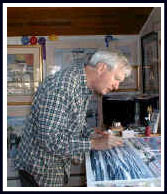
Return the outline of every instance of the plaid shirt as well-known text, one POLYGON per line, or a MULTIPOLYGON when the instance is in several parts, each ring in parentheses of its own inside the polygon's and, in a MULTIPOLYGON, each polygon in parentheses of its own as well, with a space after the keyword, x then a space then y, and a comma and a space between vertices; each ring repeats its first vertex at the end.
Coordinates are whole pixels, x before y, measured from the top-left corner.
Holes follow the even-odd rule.
POLYGON ((40 85, 34 97, 30 115, 22 136, 18 154, 15 161, 16 168, 25 170, 34 176, 34 178, 39 185, 40 186, 51 186, 49 187, 64 186, 64 176, 70 177, 70 173, 71 159, 77 157, 81 160, 85 152, 90 151, 90 136, 93 132, 93 129, 88 129, 86 123, 86 114, 89 101, 93 94, 91 90, 87 86, 86 76, 83 63, 78 65, 73 65, 56 73, 53 75, 47 77, 43 84, 40 85))

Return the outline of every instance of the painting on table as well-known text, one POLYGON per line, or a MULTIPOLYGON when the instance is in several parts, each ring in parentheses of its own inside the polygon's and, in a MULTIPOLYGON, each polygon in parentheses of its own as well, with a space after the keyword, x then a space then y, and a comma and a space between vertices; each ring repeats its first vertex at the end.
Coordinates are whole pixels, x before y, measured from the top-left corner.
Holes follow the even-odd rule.
POLYGON ((87 180, 88 186, 111 186, 120 187, 124 186, 141 187, 145 186, 148 187, 153 187, 160 186, 161 174, 161 137, 149 137, 147 138, 127 138, 129 139, 124 138, 123 146, 118 146, 108 150, 101 151, 91 150, 86 156, 86 166, 87 180))

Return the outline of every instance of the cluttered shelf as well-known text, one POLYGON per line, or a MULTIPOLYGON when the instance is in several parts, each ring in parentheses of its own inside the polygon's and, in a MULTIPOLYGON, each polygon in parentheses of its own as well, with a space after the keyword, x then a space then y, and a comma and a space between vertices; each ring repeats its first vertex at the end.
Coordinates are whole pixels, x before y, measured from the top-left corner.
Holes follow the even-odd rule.
MULTIPOLYGON (((162 135, 158 133, 156 134, 150 134, 150 137, 157 137, 162 135)), ((138 134, 137 137, 145 137, 145 135, 143 134, 138 134)))
MULTIPOLYGON (((141 137, 152 137, 161 136, 161 130, 158 126, 157 121, 156 124, 153 122, 149 125, 141 126, 136 126, 132 124, 128 126, 124 127, 122 126, 120 122, 118 122, 119 124, 120 125, 116 127, 114 121, 114 124, 112 126, 108 127, 107 131, 116 136, 119 136, 124 138, 141 137), (155 128, 156 126, 156 130, 155 128)), ((106 127, 104 127, 104 130, 106 130, 106 127)))
POLYGON ((102 100, 102 106, 103 112, 102 110, 103 119, 103 123, 107 126, 111 126, 114 121, 121 122, 122 126, 127 126, 130 124, 134 123, 136 127, 137 126, 140 126, 145 124, 145 117, 150 117, 152 114, 152 119, 155 121, 159 116, 159 96, 155 95, 140 95, 134 96, 132 95, 128 96, 124 94, 125 95, 122 95, 104 96, 102 100))

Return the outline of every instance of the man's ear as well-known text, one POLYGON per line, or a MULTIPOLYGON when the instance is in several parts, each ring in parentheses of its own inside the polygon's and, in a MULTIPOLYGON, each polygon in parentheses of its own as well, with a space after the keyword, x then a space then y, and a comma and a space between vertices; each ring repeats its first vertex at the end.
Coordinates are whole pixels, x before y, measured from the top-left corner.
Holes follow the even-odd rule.
POLYGON ((96 68, 97 72, 99 75, 105 71, 107 70, 107 65, 105 63, 99 62, 98 64, 97 62, 96 68))

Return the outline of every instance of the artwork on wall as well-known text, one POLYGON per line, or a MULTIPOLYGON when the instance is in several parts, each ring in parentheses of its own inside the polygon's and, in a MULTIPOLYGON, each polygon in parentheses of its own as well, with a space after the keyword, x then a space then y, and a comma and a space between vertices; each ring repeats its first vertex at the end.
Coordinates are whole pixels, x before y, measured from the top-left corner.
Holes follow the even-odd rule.
POLYGON ((132 48, 128 46, 130 45, 119 45, 121 46, 117 46, 116 49, 117 49, 126 56, 128 60, 130 63, 131 64, 133 64, 133 57, 131 49, 132 48))
POLYGON ((25 126, 27 117, 30 111, 31 106, 27 105, 22 105, 24 106, 7 106, 7 142, 8 154, 8 158, 14 158, 18 148, 22 133, 23 130, 25 126))
POLYGON ((135 91, 139 90, 139 66, 132 66, 132 71, 130 76, 126 78, 125 78, 124 82, 122 82, 120 83, 118 91, 135 91))
POLYGON ((23 45, 11 45, 7 47, 7 94, 9 97, 10 101, 8 101, 8 103, 12 102, 13 103, 15 102, 15 98, 23 96, 32 96, 32 95, 35 91, 42 80, 42 57, 41 46, 33 45, 21 46, 23 45))
POLYGON ((91 150, 90 153, 86 154, 86 166, 87 182, 88 186, 104 186, 123 187, 127 186, 136 187, 153 187, 160 186, 161 184, 161 137, 146 137, 142 138, 127 138, 129 139, 124 138, 123 146, 118 146, 108 150, 101 151, 91 150))
MULTIPOLYGON (((19 178, 18 171, 15 169, 14 164, 14 158, 15 158, 18 151, 19 146, 23 130, 26 125, 26 120, 28 115, 30 111, 31 106, 27 105, 23 105, 19 106, 18 105, 16 106, 7 106, 7 139, 4 141, 7 141, 7 179, 10 180, 16 180, 19 178)), ((5 132, 6 134, 6 131, 5 132)))
POLYGON ((48 64, 47 69, 47 75, 50 74, 52 74, 60 70, 61 69, 66 67, 72 64, 77 63, 86 62, 86 61, 89 57, 89 56, 93 54, 97 49, 91 48, 79 48, 59 49, 55 48, 54 53, 53 65, 48 64))
POLYGON ((131 65, 139 64, 139 57, 137 53, 138 53, 138 38, 134 38, 124 37, 124 38, 120 36, 120 38, 118 38, 118 40, 111 42, 110 47, 111 50, 119 51, 120 52, 127 57, 128 60, 131 65))
POLYGON ((153 32, 141 37, 142 59, 142 66, 143 84, 143 93, 158 93, 159 91, 159 75, 158 50, 158 34, 157 32, 153 32))

